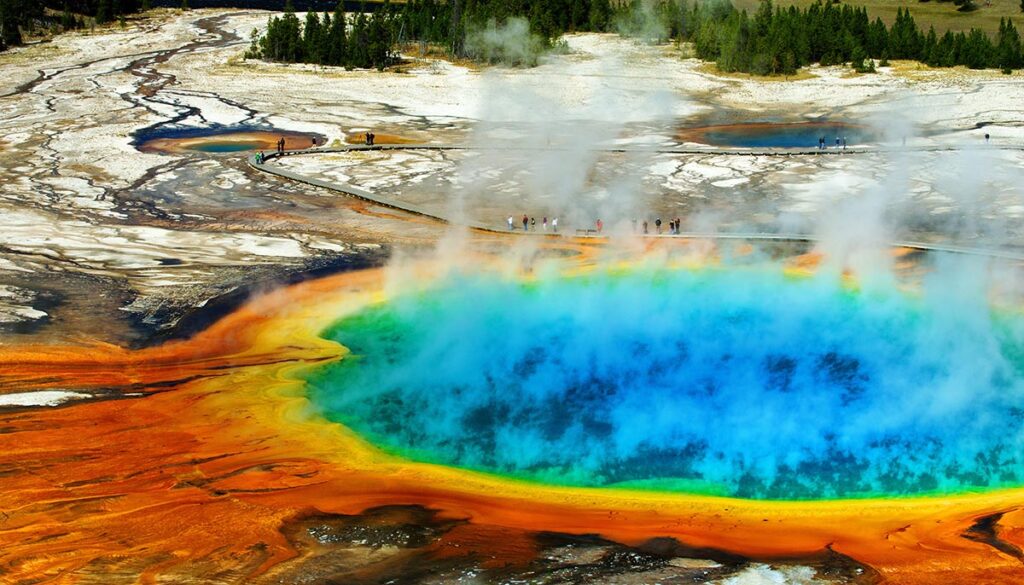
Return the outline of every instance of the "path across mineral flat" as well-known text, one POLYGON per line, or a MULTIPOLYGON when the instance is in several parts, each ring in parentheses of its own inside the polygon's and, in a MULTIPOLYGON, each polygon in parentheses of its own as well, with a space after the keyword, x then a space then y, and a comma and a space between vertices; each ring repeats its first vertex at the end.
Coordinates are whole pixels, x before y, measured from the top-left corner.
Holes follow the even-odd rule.
MULTIPOLYGON (((489 147, 461 144, 382 144, 378 145, 350 145, 342 147, 326 147, 287 151, 280 153, 265 153, 261 163, 255 154, 247 157, 248 165, 256 170, 304 184, 340 193, 385 207, 428 218, 446 224, 454 223, 451 218, 440 215, 433 210, 405 202, 347 183, 334 182, 293 171, 272 163, 276 158, 365 151, 390 151, 419 150, 436 151, 487 150, 489 147)), ((809 156, 871 154, 894 152, 954 152, 967 150, 1024 152, 1024 146, 1003 145, 966 146, 949 145, 939 146, 913 146, 896 148, 882 145, 854 147, 848 150, 826 149, 770 148, 748 149, 707 146, 696 147, 688 146, 658 147, 630 146, 594 147, 592 151, 618 153, 631 152, 669 154, 712 154, 720 156, 809 156)), ((636 237, 651 238, 664 238, 815 242, 818 238, 812 234, 753 232, 730 233, 712 232, 682 232, 677 234, 630 234, 636 237)), ((891 246, 919 250, 985 256, 1003 259, 1024 261, 1024 251, 898 240, 891 242, 891 246)), ((574 229, 570 226, 561 233, 511 230, 498 226, 461 219, 459 225, 473 230, 519 236, 552 237, 607 237, 593 229, 574 229)), ((563 149, 538 147, 533 150, 549 150, 554 156, 563 149)), ((496 146, 492 149, 504 150, 508 147, 496 146)))

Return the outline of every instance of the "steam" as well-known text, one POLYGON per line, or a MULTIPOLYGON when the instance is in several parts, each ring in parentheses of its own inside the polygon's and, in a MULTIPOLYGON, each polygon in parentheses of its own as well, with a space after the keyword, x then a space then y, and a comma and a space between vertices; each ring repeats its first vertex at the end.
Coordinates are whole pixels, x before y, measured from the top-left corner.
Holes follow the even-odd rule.
POLYGON ((631 9, 620 14, 615 23, 617 31, 624 36, 638 39, 650 43, 662 42, 668 39, 669 32, 657 10, 663 0, 639 0, 631 3, 631 9))
POLYGON ((531 33, 529 23, 524 17, 512 17, 500 25, 492 18, 484 27, 470 31, 467 35, 465 47, 467 54, 471 57, 494 64, 498 63, 517 66, 536 66, 545 48, 545 42, 540 36, 531 33))
MULTIPOLYGON (((476 240, 463 227, 483 208, 495 227, 519 218, 559 218, 562 233, 590 227, 601 217, 611 237, 606 255, 636 259, 647 242, 633 236, 632 218, 645 219, 653 196, 643 183, 660 157, 642 150, 610 155, 597 149, 613 145, 655 145, 669 141, 654 128, 671 129, 688 104, 670 91, 637 91, 618 80, 630 64, 604 57, 568 71, 553 62, 516 76, 499 69, 483 72, 478 122, 466 142, 473 147, 458 165, 448 215, 455 225, 439 243, 427 279, 420 258, 399 253, 389 267, 389 306, 342 323, 329 333, 357 355, 314 379, 318 400, 331 414, 384 446, 411 457, 567 484, 660 487, 769 498, 804 498, 953 491, 1024 483, 1021 418, 1024 407, 1024 322, 1017 313, 994 308, 1024 292, 1020 270, 976 256, 934 254, 916 261, 922 276, 911 294, 894 265, 891 242, 915 239, 997 249, 1020 225, 999 212, 1020 204, 1021 173, 997 152, 984 150, 919 153, 901 147, 922 142, 915 113, 925 106, 903 96, 867 121, 893 150, 880 156, 815 161, 814 179, 804 184, 813 212, 780 213, 771 193, 763 205, 769 225, 729 215, 728 198, 746 194, 729 191, 685 216, 687 228, 707 233, 754 226, 758 231, 799 232, 812 236, 826 263, 813 278, 791 281, 766 255, 724 261, 721 271, 667 269, 685 253, 667 244, 644 256, 640 267, 625 276, 600 272, 587 279, 565 279, 558 262, 536 263, 541 238, 518 238, 503 249, 495 272, 481 271, 476 240), (528 287, 519 282, 526 271, 535 278, 528 287), (854 275, 855 289, 840 275, 854 275)), ((477 31, 469 45, 488 59, 516 62, 536 54, 526 23, 513 20, 477 31)), ((654 14, 632 19, 640 37, 657 38, 654 14)))
POLYGON ((475 151, 461 162, 456 172, 457 189, 450 210, 461 223, 469 220, 464 211, 470 207, 494 210, 492 222, 500 226, 510 214, 519 228, 522 214, 537 220, 540 232, 542 219, 558 217, 562 231, 593 228, 599 218, 610 228, 628 222, 644 205, 643 168, 653 162, 654 154, 639 152, 615 156, 600 150, 623 143, 623 136, 630 136, 630 127, 641 124, 671 126, 682 105, 669 91, 638 93, 622 86, 619 78, 626 65, 611 57, 589 65, 587 74, 567 75, 552 65, 540 67, 529 75, 508 75, 501 69, 483 73, 483 90, 476 125, 467 142, 475 151), (615 160, 620 171, 607 183, 594 183, 599 165, 615 160))

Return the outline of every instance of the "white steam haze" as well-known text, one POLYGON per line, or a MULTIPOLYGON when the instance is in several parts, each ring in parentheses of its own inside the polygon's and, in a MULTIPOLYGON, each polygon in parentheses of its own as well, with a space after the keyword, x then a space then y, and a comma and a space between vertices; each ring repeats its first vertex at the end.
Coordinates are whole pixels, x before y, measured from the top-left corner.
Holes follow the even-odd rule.
POLYGON ((482 28, 468 31, 465 43, 465 50, 469 56, 491 63, 499 63, 509 65, 536 65, 544 50, 544 41, 540 36, 531 33, 528 20, 521 17, 513 17, 499 25, 493 18, 482 28))
MULTIPOLYGON (((556 261, 534 270, 538 289, 524 292, 514 283, 538 252, 542 238, 516 238, 493 273, 480 278, 474 238, 463 228, 477 207, 505 209, 487 222, 498 227, 511 215, 519 231, 521 217, 560 219, 560 231, 570 235, 602 218, 610 237, 602 250, 608 259, 639 258, 644 242, 633 234, 631 219, 653 219, 647 178, 665 158, 641 147, 612 156, 600 147, 673 145, 673 134, 693 99, 669 86, 631 78, 631 64, 613 56, 580 63, 570 54, 514 76, 499 67, 480 74, 484 87, 446 212, 454 226, 436 249, 445 277, 424 284, 418 261, 399 255, 391 265, 389 291, 400 326, 387 334, 409 333, 415 338, 388 354, 392 371, 371 371, 355 389, 325 385, 329 407, 345 413, 364 412, 372 435, 391 433, 399 448, 453 450, 443 463, 596 484, 681 477, 728 487, 729 493, 759 497, 847 495, 886 490, 902 493, 1003 485, 1024 480, 1020 412, 1024 412, 1024 330, 1019 315, 1020 268, 981 255, 938 253, 915 259, 915 269, 897 269, 891 243, 906 240, 1007 251, 1020 244, 1020 219, 1001 212, 1021 203, 1022 170, 999 151, 980 148, 931 152, 914 152, 921 106, 911 94, 876 106, 874 115, 856 122, 871 126, 891 152, 805 158, 799 195, 812 209, 791 209, 792 185, 742 185, 716 190, 680 215, 686 229, 706 233, 764 232, 805 235, 825 261, 814 276, 792 282, 764 251, 731 260, 713 270, 736 273, 707 284, 698 276, 664 277, 665 267, 694 249, 666 246, 643 257, 642 271, 625 282, 603 275, 592 288, 560 287, 556 261), (440 301, 421 303, 420 292, 440 282, 440 301), (756 208, 728 205, 747 196, 764 198, 756 208), (753 473, 762 484, 744 486, 743 473, 753 473), (395 404, 414 405, 408 412, 395 412, 395 404), (829 483, 828 473, 843 475, 842 482, 829 483), (824 468, 821 482, 810 475, 824 468), (635 478, 622 470, 642 469, 635 478)), ((512 54, 531 45, 528 29, 512 22, 480 33, 481 50, 512 54)), ((697 188, 672 197, 695 199, 697 188)), ((740 169, 749 159, 731 158, 740 169)))

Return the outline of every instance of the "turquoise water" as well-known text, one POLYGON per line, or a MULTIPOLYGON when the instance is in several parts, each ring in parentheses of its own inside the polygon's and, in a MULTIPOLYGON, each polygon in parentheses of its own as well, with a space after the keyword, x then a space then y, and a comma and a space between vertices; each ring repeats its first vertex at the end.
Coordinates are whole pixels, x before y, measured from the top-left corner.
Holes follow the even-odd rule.
POLYGON ((845 137, 848 146, 864 145, 875 142, 876 138, 869 129, 852 125, 815 123, 811 124, 760 124, 725 126, 703 132, 703 141, 711 145, 750 148, 817 148, 821 137, 825 138, 825 144, 828 148, 835 149, 837 136, 841 141, 845 137))
POLYGON ((310 378, 311 396, 329 418, 349 426, 385 449, 406 457, 558 484, 594 486, 627 486, 761 498, 803 499, 950 492, 1019 484, 1024 480, 1021 422, 1024 417, 1024 381, 1021 368, 1024 328, 1019 317, 993 314, 982 295, 958 282, 934 282, 923 296, 912 297, 888 288, 864 294, 844 289, 833 278, 788 279, 777 271, 736 270, 732 271, 660 271, 548 280, 529 285, 496 277, 462 276, 429 293, 402 298, 343 320, 324 333, 352 349, 352 357, 320 370, 310 378))
POLYGON ((248 151, 260 149, 261 142, 248 142, 244 141, 234 142, 226 142, 208 142, 197 144, 188 148, 188 150, 215 153, 224 153, 248 151))

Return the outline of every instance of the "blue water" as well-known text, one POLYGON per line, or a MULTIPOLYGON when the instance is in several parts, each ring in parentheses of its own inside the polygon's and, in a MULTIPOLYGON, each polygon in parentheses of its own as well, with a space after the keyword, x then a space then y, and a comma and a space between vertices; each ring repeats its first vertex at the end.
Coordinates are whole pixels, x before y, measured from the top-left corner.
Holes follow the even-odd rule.
POLYGON ((215 153, 223 153, 247 151, 255 150, 261 148, 261 143, 257 142, 250 142, 240 141, 238 142, 212 142, 199 144, 190 148, 190 150, 215 153))
POLYGON ((702 134, 704 142, 712 145, 748 148, 818 148, 819 138, 824 137, 826 146, 835 150, 837 136, 842 140, 845 136, 848 146, 869 144, 876 140, 869 129, 851 125, 821 124, 775 124, 771 125, 746 125, 724 126, 708 130, 702 134))
POLYGON ((249 133, 267 134, 274 142, 281 137, 294 139, 303 144, 311 144, 314 137, 322 144, 324 139, 323 135, 308 133, 299 133, 292 131, 277 129, 269 126, 253 125, 238 125, 232 126, 188 127, 169 126, 142 130, 133 136, 133 145, 142 150, 146 150, 148 144, 155 140, 165 140, 209 138, 209 141, 188 145, 188 150, 211 153, 225 153, 251 151, 264 147, 260 141, 253 140, 249 133))
POLYGON ((559 484, 653 488, 760 498, 804 499, 947 492, 1020 484, 1024 479, 1024 381, 1021 370, 1024 329, 1020 317, 993 314, 983 296, 955 281, 932 283, 923 296, 911 296, 889 289, 867 293, 846 290, 832 278, 788 279, 777 271, 661 271, 547 280, 528 285, 495 277, 459 276, 437 291, 401 298, 331 326, 325 335, 349 347, 354 355, 311 376, 311 396, 327 416, 356 430, 386 450, 411 458, 559 484))

